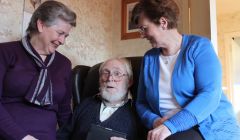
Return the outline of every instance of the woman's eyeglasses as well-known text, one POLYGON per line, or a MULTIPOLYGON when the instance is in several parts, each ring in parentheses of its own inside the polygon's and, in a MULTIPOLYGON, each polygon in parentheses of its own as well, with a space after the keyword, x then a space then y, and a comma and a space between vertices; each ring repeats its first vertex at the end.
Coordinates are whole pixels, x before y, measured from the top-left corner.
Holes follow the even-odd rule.
POLYGON ((147 31, 148 27, 145 25, 141 26, 140 27, 139 25, 138 30, 141 35, 145 35, 145 34, 147 31))

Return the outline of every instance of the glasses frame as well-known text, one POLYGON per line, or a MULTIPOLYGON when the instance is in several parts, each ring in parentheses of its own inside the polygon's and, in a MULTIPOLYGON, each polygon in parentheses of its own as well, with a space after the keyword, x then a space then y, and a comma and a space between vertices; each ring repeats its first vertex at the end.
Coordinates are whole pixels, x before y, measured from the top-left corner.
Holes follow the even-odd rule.
POLYGON ((124 76, 128 76, 128 74, 119 72, 120 71, 112 71, 114 72, 106 71, 102 71, 101 73, 100 71, 100 76, 104 81, 108 81, 112 75, 113 80, 119 82, 117 81, 121 81, 122 80, 124 76), (117 73, 120 73, 120 75, 117 75, 117 73))
POLYGON ((148 30, 148 26, 146 25, 142 25, 144 26, 139 26, 138 29, 139 34, 140 32, 141 37, 146 34, 147 30, 148 30))

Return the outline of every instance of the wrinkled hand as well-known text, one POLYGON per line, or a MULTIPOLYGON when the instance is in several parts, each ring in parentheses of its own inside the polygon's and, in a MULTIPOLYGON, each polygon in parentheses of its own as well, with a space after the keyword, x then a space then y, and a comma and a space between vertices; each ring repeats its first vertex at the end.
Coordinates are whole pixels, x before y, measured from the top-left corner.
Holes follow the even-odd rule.
POLYGON ((34 137, 30 135, 25 136, 22 140, 39 140, 34 137))
POLYGON ((111 137, 110 140, 126 140, 126 139, 119 137, 111 137))
POLYGON ((171 135, 171 133, 169 129, 164 125, 161 125, 149 131, 148 134, 147 140, 163 140, 169 136, 171 135))
POLYGON ((163 124, 163 122, 164 122, 169 118, 165 116, 161 118, 160 117, 155 120, 153 124, 153 128, 155 128, 163 124))

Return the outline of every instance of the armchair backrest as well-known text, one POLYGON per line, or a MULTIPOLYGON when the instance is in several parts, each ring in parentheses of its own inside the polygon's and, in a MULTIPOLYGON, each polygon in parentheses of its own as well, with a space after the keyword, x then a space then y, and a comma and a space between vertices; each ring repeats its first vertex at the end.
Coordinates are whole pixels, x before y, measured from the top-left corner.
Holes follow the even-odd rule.
MULTIPOLYGON (((102 63, 100 63, 91 67, 80 65, 77 66, 73 68, 73 100, 74 106, 78 104, 84 99, 88 97, 92 96, 99 92, 99 68, 101 64, 102 63)), ((142 60, 142 57, 140 56, 138 57, 126 57, 131 63, 132 64, 133 74, 133 84, 130 90, 135 101, 137 94, 138 82, 138 78, 140 73, 140 69, 142 60)))
POLYGON ((86 76, 88 75, 88 70, 89 72, 90 68, 91 67, 82 65, 79 65, 75 66, 72 70, 72 79, 73 79, 72 83, 73 103, 74 106, 80 103, 81 95, 82 97, 83 90, 85 83, 86 76))
MULTIPOLYGON (((99 92, 99 68, 101 64, 102 63, 100 63, 91 67, 87 66, 79 65, 73 68, 73 107, 77 107, 75 106, 81 103, 80 102, 86 98, 94 95, 99 92)), ((133 102, 135 102, 137 97, 137 93, 139 77, 141 67, 142 59, 143 57, 138 56, 140 57, 125 57, 131 62, 133 73, 133 84, 130 88, 131 94, 132 92, 133 102)), ((147 137, 147 130, 142 124, 138 117, 137 116, 138 126, 138 132, 141 139, 146 139, 147 137)))

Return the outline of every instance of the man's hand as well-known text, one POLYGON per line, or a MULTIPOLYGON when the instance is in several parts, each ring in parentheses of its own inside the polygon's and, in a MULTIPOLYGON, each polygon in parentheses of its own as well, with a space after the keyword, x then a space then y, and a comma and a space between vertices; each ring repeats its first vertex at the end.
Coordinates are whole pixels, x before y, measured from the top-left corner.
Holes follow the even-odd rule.
POLYGON ((39 140, 34 137, 30 135, 25 136, 22 140, 39 140))
POLYGON ((111 137, 110 140, 126 140, 126 139, 119 137, 111 137))
POLYGON ((164 125, 161 125, 149 131, 148 134, 147 140, 163 140, 169 136, 171 135, 171 133, 169 129, 164 125))

